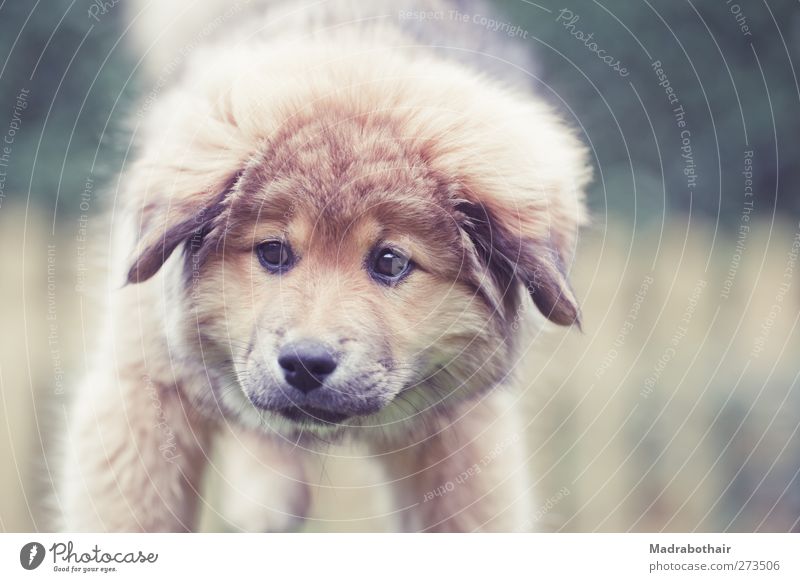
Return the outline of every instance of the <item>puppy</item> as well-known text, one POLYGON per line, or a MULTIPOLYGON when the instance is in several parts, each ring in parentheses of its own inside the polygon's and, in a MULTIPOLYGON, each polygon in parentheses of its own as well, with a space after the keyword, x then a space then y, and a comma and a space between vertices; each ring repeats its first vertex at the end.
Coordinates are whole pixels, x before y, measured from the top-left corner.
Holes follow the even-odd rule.
POLYGON ((240 496, 280 510, 277 518, 263 523, 241 507, 231 520, 244 529, 286 529, 308 513, 308 494, 301 468, 303 452, 319 443, 364 442, 383 466, 400 510, 398 527, 410 531, 518 531, 531 525, 521 422, 517 418, 513 368, 527 346, 520 333, 547 320, 560 325, 578 324, 579 308, 566 277, 579 227, 585 220, 582 192, 590 176, 586 152, 575 134, 528 87, 524 50, 488 27, 447 13, 486 15, 486 7, 477 3, 436 1, 400 8, 387 2, 326 2, 307 7, 255 2, 217 18, 205 34, 178 33, 174 18, 161 12, 162 28, 152 27, 152 37, 168 38, 182 76, 149 101, 136 139, 140 152, 122 177, 111 262, 121 271, 111 285, 107 322, 94 369, 78 390, 67 434, 59 497, 66 530, 179 531, 196 529, 200 483, 212 441, 224 430, 239 444, 239 452, 222 452, 240 496), (292 487, 260 487, 256 472, 262 464, 292 478, 292 487))

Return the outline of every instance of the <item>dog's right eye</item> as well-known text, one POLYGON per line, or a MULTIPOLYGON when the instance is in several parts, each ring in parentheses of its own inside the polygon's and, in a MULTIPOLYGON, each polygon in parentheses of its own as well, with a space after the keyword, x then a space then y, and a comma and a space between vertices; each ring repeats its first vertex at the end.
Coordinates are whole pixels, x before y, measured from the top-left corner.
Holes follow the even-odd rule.
POLYGON ((261 263, 270 272, 277 273, 286 271, 293 265, 294 257, 291 248, 287 242, 275 240, 260 243, 256 248, 256 252, 261 263))
POLYGON ((374 254, 370 268, 372 276, 380 282, 386 284, 393 284, 399 281, 409 272, 412 267, 412 262, 407 256, 399 251, 386 247, 388 248, 381 248, 378 252, 374 254))

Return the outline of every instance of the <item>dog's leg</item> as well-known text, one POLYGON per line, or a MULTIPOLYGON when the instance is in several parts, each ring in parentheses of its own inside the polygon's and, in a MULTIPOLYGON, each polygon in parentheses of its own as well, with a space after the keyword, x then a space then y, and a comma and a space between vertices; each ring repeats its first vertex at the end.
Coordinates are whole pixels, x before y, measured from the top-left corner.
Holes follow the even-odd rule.
POLYGON ((496 392, 483 398, 481 402, 469 402, 449 411, 447 417, 441 416, 427 420, 425 431, 416 435, 414 440, 396 439, 386 448, 387 454, 381 456, 393 483, 405 528, 412 531, 523 531, 531 529, 531 495, 524 445, 525 437, 511 405, 511 394, 496 392))
POLYGON ((227 429, 219 442, 220 452, 218 456, 221 475, 220 500, 220 512, 226 529, 254 532, 280 532, 297 530, 307 515, 310 503, 310 490, 305 478, 302 449, 286 443, 277 442, 275 438, 251 431, 227 429))
POLYGON ((69 531, 186 531, 194 528, 198 481, 206 458, 208 427, 183 400, 175 387, 148 377, 139 366, 122 367, 117 374, 111 369, 97 373, 84 384, 77 395, 62 451, 64 456, 57 501, 62 512, 62 530, 69 531))

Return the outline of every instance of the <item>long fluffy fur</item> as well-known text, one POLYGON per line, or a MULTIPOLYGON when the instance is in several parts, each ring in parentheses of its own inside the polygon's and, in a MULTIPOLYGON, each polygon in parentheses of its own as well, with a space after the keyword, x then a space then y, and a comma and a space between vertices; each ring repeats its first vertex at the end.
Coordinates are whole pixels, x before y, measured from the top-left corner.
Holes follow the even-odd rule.
MULTIPOLYGON (((364 3, 334 2, 317 11, 251 4, 221 20, 194 46, 185 32, 170 31, 170 15, 160 15, 168 41, 161 63, 181 78, 149 102, 141 134, 142 153, 126 174, 116 260, 127 264, 126 285, 113 294, 100 362, 78 392, 68 437, 61 492, 66 530, 192 530, 207 449, 222 422, 247 433, 249 457, 262 455, 272 465, 291 464, 279 441, 350 438, 366 440, 392 476, 398 499, 407 506, 404 528, 429 531, 515 530, 527 521, 528 486, 518 466, 523 456, 511 394, 520 323, 527 321, 529 296, 545 318, 564 325, 579 322, 579 308, 566 279, 579 225, 586 220, 581 191, 590 177, 584 149, 573 132, 514 75, 502 83, 494 58, 463 56, 470 38, 461 25, 447 24, 456 50, 419 45, 430 31, 397 20, 397 10, 378 3, 364 15, 364 3), (302 330, 343 346, 350 367, 336 406, 372 406, 343 425, 297 425, 269 411, 281 394, 270 354, 302 330), (388 228, 406 246, 421 269, 392 294, 364 283, 361 242, 384 236, 388 228), (280 284, 262 273, 251 249, 268 232, 285 232, 303 250, 303 268, 280 284), (425 495, 490 456, 492 463, 441 499, 426 501, 425 495), (335 265, 323 260, 329 248, 337 249, 335 265)), ((293 491, 274 490, 300 518, 309 509, 301 481, 293 491)), ((498 43, 481 35, 473 46, 477 53, 498 43)), ((501 42, 496 48, 521 61, 522 52, 501 42)), ((231 462, 245 480, 253 463, 231 462)), ((468 8, 468 3, 435 2, 426 6, 468 8)))

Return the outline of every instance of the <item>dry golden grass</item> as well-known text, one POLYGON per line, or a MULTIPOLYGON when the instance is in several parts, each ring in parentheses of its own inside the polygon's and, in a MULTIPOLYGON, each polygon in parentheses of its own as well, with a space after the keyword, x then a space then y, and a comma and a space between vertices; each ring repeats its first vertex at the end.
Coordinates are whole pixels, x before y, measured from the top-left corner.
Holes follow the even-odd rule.
MULTIPOLYGON (((584 531, 797 530, 800 513, 800 437, 797 432, 800 421, 798 265, 791 266, 789 253, 798 230, 797 224, 754 224, 749 235, 727 299, 722 296, 737 239, 720 233, 712 243, 713 229, 701 224, 678 218, 668 223, 660 240, 660 225, 634 232, 631 225, 616 224, 584 234, 574 272, 575 287, 584 304, 584 331, 554 331, 536 339, 519 370, 528 386, 519 403, 527 412, 531 457, 528 467, 538 486, 538 510, 530 519, 546 530, 584 531), (773 304, 780 304, 780 313, 770 318, 773 304)), ((5 206, 0 213, 0 323, 0 431, 0 531, 48 529, 48 517, 55 510, 49 496, 50 470, 44 451, 52 448, 70 389, 86 367, 96 312, 93 295, 76 292, 77 222, 68 223, 51 237, 49 218, 5 206), (56 268, 48 273, 48 255, 56 268)), ((351 462, 330 460, 311 473, 320 484, 316 515, 307 530, 381 530, 391 526, 373 516, 381 512, 382 493, 365 486, 380 479, 372 473, 354 469, 351 462)), ((104 247, 100 220, 89 227, 98 248, 104 247)), ((90 275, 97 275, 104 259, 89 259, 90 275)), ((213 507, 214 475, 210 476, 209 503, 213 507)), ((206 517, 207 527, 216 527, 212 509, 206 517)))

